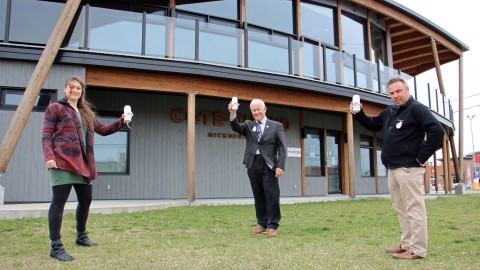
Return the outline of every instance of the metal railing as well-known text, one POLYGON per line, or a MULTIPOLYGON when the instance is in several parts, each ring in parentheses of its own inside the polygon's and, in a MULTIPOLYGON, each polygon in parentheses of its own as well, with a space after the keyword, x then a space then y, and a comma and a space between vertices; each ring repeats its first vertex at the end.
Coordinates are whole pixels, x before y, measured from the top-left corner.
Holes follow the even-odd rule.
MULTIPOLYGON (((293 37, 245 24, 240 28, 230 24, 208 23, 197 20, 174 18, 161 15, 107 9, 83 5, 66 49, 76 50, 189 61, 242 68, 278 74, 301 77, 307 80, 315 80, 337 84, 381 94, 387 94, 386 82, 394 75, 401 75, 408 81, 413 96, 441 116, 449 120, 453 119, 452 109, 449 100, 428 85, 424 87, 417 87, 415 78, 400 71, 385 66, 380 62, 375 63, 345 52, 341 52, 336 48, 302 38, 298 40, 293 37)), ((3 43, 15 43, 44 45, 44 41, 48 39, 36 33, 29 35, 34 29, 27 29, 10 22, 22 21, 19 17, 26 15, 20 11, 13 10, 7 17, 10 21, 5 24, 3 43), (19 36, 16 31, 23 31, 19 36)), ((58 5, 64 4, 31 0, 37 10, 59 10, 58 5)), ((36 20, 30 17, 37 29, 50 26, 51 20, 36 20)), ((37 12, 28 15, 46 17, 37 12)))

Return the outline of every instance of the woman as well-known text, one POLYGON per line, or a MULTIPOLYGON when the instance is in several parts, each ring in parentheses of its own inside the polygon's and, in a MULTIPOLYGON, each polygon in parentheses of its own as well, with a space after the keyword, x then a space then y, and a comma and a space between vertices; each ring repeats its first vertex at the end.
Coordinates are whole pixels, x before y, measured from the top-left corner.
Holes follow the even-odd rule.
POLYGON ((65 98, 48 106, 45 112, 44 125, 42 132, 42 142, 45 165, 48 169, 52 185, 53 194, 48 216, 49 229, 51 244, 50 257, 63 261, 70 261, 75 259, 64 250, 60 234, 64 207, 73 186, 78 199, 78 203, 76 211, 76 225, 77 233, 76 244, 83 246, 94 246, 98 245, 87 237, 86 225, 92 198, 92 182, 97 176, 93 149, 94 143, 94 132, 104 136, 112 134, 124 127, 123 116, 109 125, 105 125, 97 120, 93 107, 86 99, 84 82, 77 77, 70 77, 64 87, 65 98))

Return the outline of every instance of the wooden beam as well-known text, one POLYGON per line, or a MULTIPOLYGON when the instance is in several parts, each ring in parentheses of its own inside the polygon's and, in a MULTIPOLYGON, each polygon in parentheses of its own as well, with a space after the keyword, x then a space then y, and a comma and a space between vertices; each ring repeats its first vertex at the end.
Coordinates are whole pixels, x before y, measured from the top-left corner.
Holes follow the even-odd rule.
POLYGON ((447 159, 448 155, 447 139, 446 135, 444 135, 442 141, 442 148, 443 166, 444 186, 444 190, 447 195, 450 190, 450 188, 448 184, 449 183, 448 167, 449 160, 447 159), (448 163, 447 164, 447 165, 444 164, 448 163))
POLYGON ((414 50, 411 48, 419 49, 426 48, 430 49, 431 47, 431 45, 430 40, 429 40, 425 38, 424 40, 416 41, 409 43, 404 43, 400 45, 394 45, 393 49, 394 51, 393 55, 396 55, 401 54, 405 52, 408 52, 414 50))
MULTIPOLYGON (((255 98, 259 98, 270 104, 293 106, 297 108, 303 108, 325 110, 345 113, 349 111, 349 106, 351 99, 325 95, 318 93, 302 92, 263 85, 257 85, 214 79, 191 76, 162 73, 148 72, 143 71, 139 72, 128 70, 112 69, 108 69, 97 67, 87 67, 85 80, 88 87, 99 87, 123 89, 138 91, 151 91, 182 94, 194 93, 219 98, 231 99, 232 96, 236 96, 240 99, 249 101, 255 98)), ((365 112, 372 114, 378 114, 386 108, 367 103, 363 104, 365 112)))
POLYGON ((449 136, 450 143, 452 155, 453 155, 453 162, 456 178, 457 182, 459 183, 463 183, 462 178, 463 180, 463 176, 461 173, 459 165, 459 160, 456 151, 454 136, 452 132, 449 136))
POLYGON ((188 201, 191 202, 195 201, 196 195, 195 196, 196 186, 196 147, 195 124, 195 117, 196 105, 195 107, 196 98, 195 94, 188 94, 187 115, 187 161, 188 189, 188 201))
POLYGON ((429 37, 433 38, 445 46, 454 53, 459 56, 463 55, 462 49, 457 46, 439 33, 433 30, 429 27, 417 21, 411 17, 392 8, 387 6, 382 3, 384 1, 368 0, 351 0, 352 3, 360 5, 364 7, 368 10, 372 10, 376 12, 392 18, 397 21, 402 22, 402 23, 415 29, 419 32, 429 37))
POLYGON ((439 55, 437 48, 436 42, 432 37, 431 42, 431 44, 435 66, 436 72, 440 90, 441 95, 445 95, 445 91, 443 81, 440 64, 439 55))
MULTIPOLYGON (((305 159, 305 139, 302 135, 300 142, 301 142, 301 194, 303 197, 307 196, 306 183, 306 173, 305 166, 306 168, 305 159)), ((304 123, 304 110, 300 110, 300 129, 303 133, 304 123)))
POLYGON ((347 136, 348 158, 348 162, 349 186, 350 196, 351 198, 355 198, 356 194, 355 189, 355 160, 354 153, 353 122, 353 117, 351 113, 347 113, 347 136))
POLYGON ((430 167, 428 163, 429 162, 426 162, 424 178, 424 190, 425 194, 429 194, 430 192, 430 184, 431 186, 430 179, 430 167))
MULTIPOLYGON (((446 159, 444 156, 444 160, 443 167, 444 165, 444 170, 446 169, 448 177, 447 180, 448 178, 448 188, 451 194, 453 183, 453 181, 451 171, 450 161, 451 157, 450 150, 450 142, 448 137, 445 133, 446 141, 446 148, 445 150, 447 154, 446 159), (444 161, 446 160, 447 162, 444 161)), ((443 178, 445 179, 445 177, 443 178)))
POLYGON ((30 79, 28 83, 24 94, 14 114, 0 146, 0 175, 4 173, 12 156, 21 135, 38 96, 54 61, 56 57, 61 44, 67 32, 80 4, 81 0, 68 0, 65 5, 50 36, 30 79))
POLYGON ((435 190, 438 195, 439 185, 439 174, 437 164, 437 157, 436 152, 433 154, 434 158, 434 167, 435 183, 435 190))
MULTIPOLYGON (((464 158, 463 149, 464 143, 463 145, 464 139, 464 103, 463 80, 463 57, 460 57, 458 62, 459 66, 459 108, 459 125, 458 129, 459 145, 459 155, 458 153, 459 161, 459 172, 462 178, 463 180, 464 178, 464 173, 463 175, 464 165, 464 158)), ((467 180, 465 179, 465 184, 467 180)))
POLYGON ((323 139, 322 139, 323 141, 325 146, 324 148, 323 155, 326 159, 324 165, 325 163, 325 178, 324 191, 326 195, 329 195, 329 174, 328 170, 330 165, 331 165, 329 159, 327 158, 328 156, 328 150, 329 152, 327 141, 327 130, 325 129, 323 129, 323 135, 322 133, 323 139))
POLYGON ((379 194, 379 184, 378 169, 378 165, 377 150, 378 146, 377 141, 377 132, 374 132, 373 137, 373 152, 374 150, 373 159, 374 164, 375 182, 375 194, 379 194))

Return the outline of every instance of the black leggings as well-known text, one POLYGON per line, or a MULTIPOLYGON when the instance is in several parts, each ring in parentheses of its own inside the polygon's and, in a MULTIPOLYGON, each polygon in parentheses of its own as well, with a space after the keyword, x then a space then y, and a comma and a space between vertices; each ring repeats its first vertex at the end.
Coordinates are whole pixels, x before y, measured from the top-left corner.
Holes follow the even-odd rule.
POLYGON ((53 192, 51 204, 49 209, 48 218, 50 237, 52 241, 61 239, 61 234, 60 234, 65 204, 69 196, 72 186, 74 187, 78 199, 78 203, 76 211, 76 226, 77 232, 85 232, 89 212, 89 208, 92 200, 92 185, 84 184, 66 184, 64 185, 52 186, 52 190, 53 192))

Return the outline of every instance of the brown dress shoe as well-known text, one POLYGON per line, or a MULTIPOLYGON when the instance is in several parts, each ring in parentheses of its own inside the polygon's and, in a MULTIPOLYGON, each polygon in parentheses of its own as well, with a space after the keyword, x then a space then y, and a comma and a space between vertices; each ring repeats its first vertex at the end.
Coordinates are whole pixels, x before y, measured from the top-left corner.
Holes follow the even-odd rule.
POLYGON ((397 246, 399 247, 389 248, 385 249, 385 252, 390 253, 402 253, 408 250, 401 248, 401 246, 397 246))
POLYGON ((257 235, 261 234, 266 230, 263 226, 259 225, 257 225, 257 227, 253 230, 251 232, 252 235, 257 235))
POLYGON ((266 236, 267 237, 276 237, 277 235, 277 230, 273 229, 267 229, 266 236))
POLYGON ((412 252, 413 251, 408 250, 402 253, 396 253, 392 254, 393 257, 397 259, 422 259, 423 257, 417 255, 412 252))

